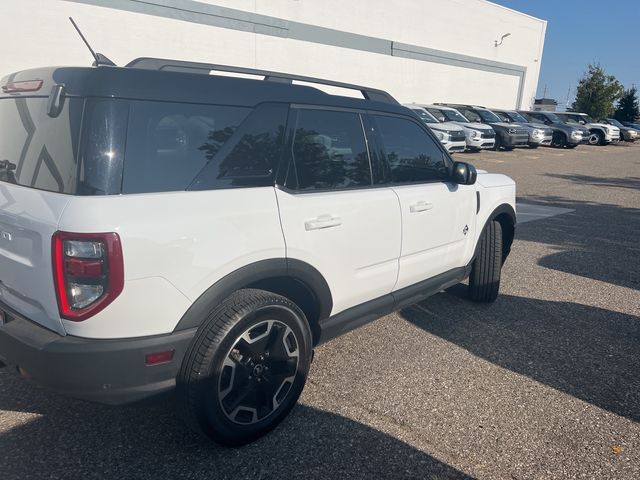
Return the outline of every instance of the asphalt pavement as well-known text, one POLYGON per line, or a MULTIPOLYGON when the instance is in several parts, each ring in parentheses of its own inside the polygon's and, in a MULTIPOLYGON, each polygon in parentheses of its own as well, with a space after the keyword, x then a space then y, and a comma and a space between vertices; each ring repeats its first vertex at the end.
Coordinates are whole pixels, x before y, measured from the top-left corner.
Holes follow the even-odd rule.
POLYGON ((405 478, 460 479, 639 479, 640 467, 640 142, 602 147, 581 146, 574 150, 541 149, 456 155, 482 169, 509 174, 517 181, 520 220, 512 252, 503 271, 501 295, 493 305, 478 305, 465 300, 465 285, 457 286, 426 301, 386 317, 318 348, 305 392, 289 418, 270 435, 242 449, 225 449, 206 442, 189 432, 174 416, 171 398, 125 407, 106 407, 65 398, 24 381, 6 368, 0 370, 0 479, 282 479, 405 478))

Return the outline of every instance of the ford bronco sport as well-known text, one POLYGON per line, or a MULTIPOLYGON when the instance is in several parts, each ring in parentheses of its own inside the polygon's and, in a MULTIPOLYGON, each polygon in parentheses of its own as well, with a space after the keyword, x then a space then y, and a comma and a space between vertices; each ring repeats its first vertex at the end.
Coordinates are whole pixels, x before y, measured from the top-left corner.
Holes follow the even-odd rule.
POLYGON ((498 296, 501 266, 509 253, 515 225, 515 184, 508 176, 476 171, 470 164, 454 161, 426 125, 384 91, 277 73, 143 57, 124 67, 106 66, 33 69, 12 74, 0 80, 0 357, 24 377, 73 397, 118 405, 174 389, 179 410, 191 427, 226 446, 250 442, 274 428, 294 406, 305 384, 315 346, 469 278, 470 299, 489 303, 498 296), (332 95, 292 80, 359 89, 363 99, 332 95), (259 80, 209 74, 217 70, 262 76, 259 80))

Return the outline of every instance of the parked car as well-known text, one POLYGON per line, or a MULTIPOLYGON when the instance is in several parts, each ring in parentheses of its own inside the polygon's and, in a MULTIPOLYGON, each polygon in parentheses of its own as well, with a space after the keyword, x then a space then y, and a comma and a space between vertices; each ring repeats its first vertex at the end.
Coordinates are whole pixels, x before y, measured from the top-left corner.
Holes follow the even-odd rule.
POLYGON ((529 133, 527 128, 518 124, 505 123, 497 116, 488 109, 484 107, 471 105, 449 104, 442 104, 456 109, 472 122, 477 122, 486 124, 492 127, 496 133, 495 149, 512 150, 517 147, 526 147, 529 143, 529 133))
POLYGON ((494 147, 495 143, 495 131, 490 127, 481 123, 471 122, 460 113, 456 109, 438 105, 420 105, 424 108, 441 123, 453 123, 463 128, 466 136, 466 140, 467 150, 472 151, 479 151, 483 149, 490 149, 494 147))
POLYGON ((640 122, 634 122, 624 121, 619 122, 622 123, 625 127, 629 127, 635 129, 640 132, 640 122))
POLYGON ((615 126, 620 129, 620 140, 630 142, 634 142, 638 137, 638 131, 634 128, 625 126, 617 120, 613 118, 607 118, 600 121, 602 123, 615 126))
POLYGON ((295 404, 305 384, 315 346, 469 278, 470 299, 489 303, 498 296, 501 268, 510 251, 515 225, 515 183, 505 175, 477 172, 471 164, 455 162, 428 128, 384 91, 273 72, 142 57, 124 67, 46 68, 17 72, 0 80, 0 160, 0 312, 0 357, 23 376, 71 396, 111 404, 123 404, 176 388, 176 402, 188 424, 213 440, 232 446, 254 440, 279 424, 295 404), (332 95, 291 81, 298 80, 361 90, 365 99, 332 95), (261 76, 264 81, 210 74, 212 69, 261 76))
POLYGON ((582 143, 587 143, 591 134, 587 128, 579 125, 570 125, 563 122, 554 112, 540 111, 527 111, 519 110, 518 112, 531 122, 539 122, 544 124, 553 130, 553 134, 551 146, 561 148, 573 148, 582 143))
POLYGON ((437 137, 445 147, 449 153, 460 152, 466 150, 466 135, 464 129, 456 124, 451 122, 440 123, 437 119, 423 108, 414 104, 406 104, 405 106, 413 111, 437 137))
POLYGON ((490 109, 495 114, 505 123, 515 123, 524 126, 528 129, 529 137, 529 146, 532 148, 536 148, 542 145, 551 145, 553 137, 553 130, 540 123, 532 122, 524 117, 515 110, 508 110, 490 109))
POLYGON ((604 145, 612 142, 619 141, 620 135, 619 127, 595 122, 591 117, 584 113, 564 112, 556 112, 556 115, 561 118, 564 122, 570 125, 581 125, 589 129, 590 133, 588 141, 589 145, 604 145))

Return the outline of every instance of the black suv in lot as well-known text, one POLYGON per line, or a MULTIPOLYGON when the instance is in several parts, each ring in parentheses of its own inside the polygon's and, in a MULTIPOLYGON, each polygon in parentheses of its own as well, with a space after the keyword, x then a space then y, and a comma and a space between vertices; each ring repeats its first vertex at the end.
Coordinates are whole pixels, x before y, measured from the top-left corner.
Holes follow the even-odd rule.
POLYGON ((479 106, 455 104, 442 104, 456 109, 470 121, 482 123, 490 125, 496 131, 495 149, 512 150, 517 147, 527 147, 529 144, 529 132, 526 127, 503 122, 500 118, 487 108, 479 106))
POLYGON ((575 125, 570 125, 563 122, 554 112, 536 111, 527 111, 519 110, 518 112, 530 121, 544 124, 553 129, 553 136, 551 146, 560 148, 564 147, 573 148, 582 143, 587 143, 590 135, 589 129, 575 125))

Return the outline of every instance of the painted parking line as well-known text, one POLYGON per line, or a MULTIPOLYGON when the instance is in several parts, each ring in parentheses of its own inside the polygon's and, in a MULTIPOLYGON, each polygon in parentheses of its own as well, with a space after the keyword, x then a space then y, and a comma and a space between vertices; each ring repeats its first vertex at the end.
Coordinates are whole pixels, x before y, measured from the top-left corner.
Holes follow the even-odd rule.
POLYGON ((551 217, 575 211, 571 209, 523 203, 517 203, 516 207, 517 215, 517 221, 519 224, 551 217))

